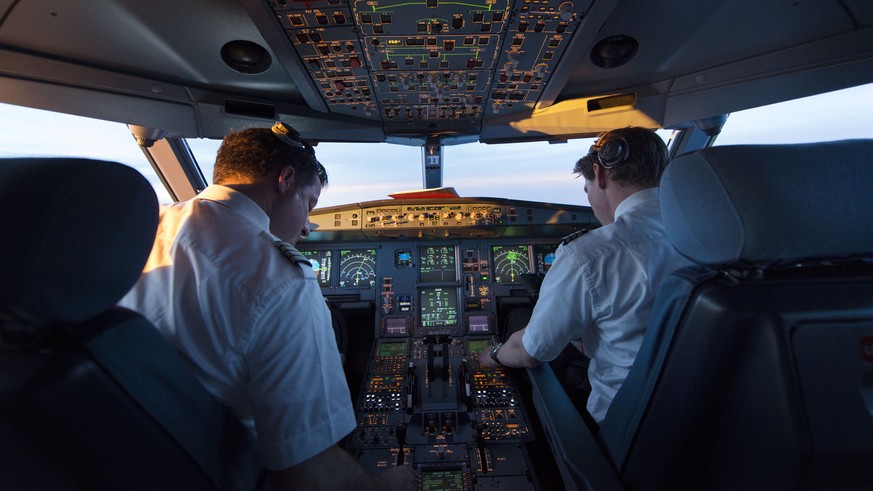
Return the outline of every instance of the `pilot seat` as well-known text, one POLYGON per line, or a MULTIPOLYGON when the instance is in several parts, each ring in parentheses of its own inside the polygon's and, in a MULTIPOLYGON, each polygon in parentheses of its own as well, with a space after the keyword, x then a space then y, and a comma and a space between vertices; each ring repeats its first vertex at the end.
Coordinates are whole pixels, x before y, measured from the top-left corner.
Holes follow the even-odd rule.
POLYGON ((651 322, 634 364, 595 437, 567 408, 570 404, 547 365, 531 371, 536 405, 552 441, 565 482, 570 489, 731 489, 870 489, 873 458, 873 191, 873 140, 848 140, 827 143, 714 147, 679 156, 667 168, 660 185, 662 215, 669 238, 678 251, 698 264, 671 274, 659 288, 651 322))
POLYGON ((262 467, 253 437, 233 415, 207 393, 152 324, 138 314, 113 306, 134 285, 150 253, 158 221, 158 204, 152 186, 135 169, 116 163, 82 159, 0 159, 0 255, 3 265, 0 280, 0 472, 4 489, 127 490, 184 489, 188 490, 255 489, 262 467))

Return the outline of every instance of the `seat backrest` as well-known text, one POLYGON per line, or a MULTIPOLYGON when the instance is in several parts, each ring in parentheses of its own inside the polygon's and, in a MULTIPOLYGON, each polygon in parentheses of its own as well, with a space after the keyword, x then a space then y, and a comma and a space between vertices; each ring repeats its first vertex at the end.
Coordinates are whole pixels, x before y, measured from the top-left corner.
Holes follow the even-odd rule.
POLYGON ((648 332, 631 372, 613 402, 597 437, 627 486, 636 489, 869 489, 873 464, 873 140, 856 140, 812 144, 715 147, 677 157, 667 168, 660 187, 662 214, 667 232, 678 251, 700 264, 674 273, 660 287, 648 332))
POLYGON ((0 257, 3 273, 0 279, 0 475, 9 489, 253 489, 261 468, 253 437, 240 422, 206 392, 156 329, 139 314, 113 306, 135 283, 149 254, 158 222, 157 200, 151 186, 138 172, 121 164, 83 159, 0 159, 0 257))

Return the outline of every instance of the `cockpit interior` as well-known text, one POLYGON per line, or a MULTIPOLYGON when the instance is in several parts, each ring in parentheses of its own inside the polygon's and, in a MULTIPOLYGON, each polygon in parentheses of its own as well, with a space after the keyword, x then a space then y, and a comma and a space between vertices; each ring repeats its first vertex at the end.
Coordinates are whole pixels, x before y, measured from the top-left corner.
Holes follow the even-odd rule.
MULTIPOLYGON (((230 132, 285 122, 315 148, 341 142, 420 148, 420 189, 313 209, 311 233, 295 246, 312 264, 332 322, 358 425, 340 444, 370 473, 411 465, 419 490, 684 489, 869 489, 873 449, 873 214, 873 135, 807 144, 713 146, 734 112, 873 83, 873 4, 865 0, 684 1, 610 0, 184 0, 0 0, 0 103, 123 124, 170 201, 187 201, 211 184, 188 142, 221 139, 230 132), (505 197, 498 186, 487 196, 460 196, 445 175, 447 149, 479 142, 486 148, 594 138, 604 130, 641 126, 669 135, 670 181, 662 184, 663 212, 678 250, 697 264, 664 286, 638 360, 599 432, 590 429, 553 367, 486 369, 477 362, 478 354, 526 324, 561 241, 602 226, 588 205, 505 197)), ((186 466, 170 468, 162 482, 151 467, 140 469, 106 438, 94 443, 88 435, 102 431, 92 414, 79 432, 61 416, 45 423, 19 403, 43 371, 22 364, 28 344, 17 341, 15 327, 2 316, 2 353, 4 441, 0 467, 20 489, 79 489, 110 484, 139 489, 185 483, 186 466), (97 470, 103 454, 112 454, 105 476, 97 470)), ((136 419, 140 432, 154 421, 167 442, 148 442, 132 455, 140 462, 168 447, 196 472, 196 489, 247 489, 229 481, 207 443, 178 444, 190 435, 163 412, 177 403, 149 400, 132 405, 162 414, 136 419)), ((62 238, 18 223, 45 220, 38 205, 24 199, 43 188, 4 157, 0 170, 1 223, 19 239, 2 239, 10 266, 25 255, 19 238, 31 234, 54 241, 82 233, 65 226, 62 238)), ((58 296, 83 294, 86 266, 73 254, 56 265, 65 275, 42 278, 58 296)), ((21 295, 21 277, 10 274, 3 286, 3 314, 21 295)), ((40 407, 66 395, 48 391, 26 408, 40 407)), ((93 229, 87 216, 62 209, 85 230, 93 229)), ((83 189, 95 194, 114 187, 111 178, 83 189)), ((216 424, 227 416, 198 399, 216 424)), ((363 161, 348 163, 354 174, 373 173, 363 161)), ((99 371, 126 370, 119 364, 97 361, 99 371)), ((65 129, 46 126, 42 139, 53 139, 65 129)), ((94 256, 102 275, 120 273, 94 256)), ((851 103, 873 110, 873 101, 859 98, 851 103)), ((237 450, 246 438, 232 432, 237 450)))

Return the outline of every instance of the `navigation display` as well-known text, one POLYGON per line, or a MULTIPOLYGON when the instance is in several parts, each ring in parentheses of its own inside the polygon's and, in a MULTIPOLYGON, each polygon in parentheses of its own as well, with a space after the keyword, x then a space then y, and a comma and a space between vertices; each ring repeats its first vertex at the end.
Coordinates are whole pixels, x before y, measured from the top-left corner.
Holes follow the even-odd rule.
POLYGON ((520 283, 522 274, 530 273, 530 268, 529 247, 525 245, 520 245, 516 246, 492 246, 492 251, 494 270, 494 281, 499 284, 520 283))
POLYGON ((456 251, 455 246, 423 246, 419 247, 420 263, 420 281, 423 283, 446 282, 457 282, 456 251))
POLYGON ((449 287, 447 288, 435 287, 433 288, 421 288, 420 315, 420 322, 422 327, 449 327, 458 325, 458 299, 457 288, 449 287))
POLYGON ((327 250, 323 251, 313 250, 301 250, 300 252, 309 260, 315 273, 320 287, 327 287, 331 286, 331 276, 333 251, 327 250))
POLYGON ((359 249, 357 250, 339 250, 340 260, 339 287, 344 288, 357 288, 374 287, 376 283, 376 249, 359 249))

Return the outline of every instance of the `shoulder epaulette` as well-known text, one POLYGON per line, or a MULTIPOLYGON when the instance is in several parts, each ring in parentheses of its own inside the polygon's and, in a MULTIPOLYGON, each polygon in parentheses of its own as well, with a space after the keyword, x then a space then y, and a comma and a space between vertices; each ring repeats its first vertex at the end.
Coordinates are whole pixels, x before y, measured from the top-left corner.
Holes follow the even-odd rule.
POLYGON ((561 245, 565 245, 577 238, 585 234, 590 230, 586 229, 583 229, 572 233, 566 236, 561 239, 561 245))
POLYGON ((274 242, 274 243, 283 254, 289 259, 293 262, 308 265, 311 269, 312 265, 311 262, 291 244, 283 241, 278 240, 274 242))

